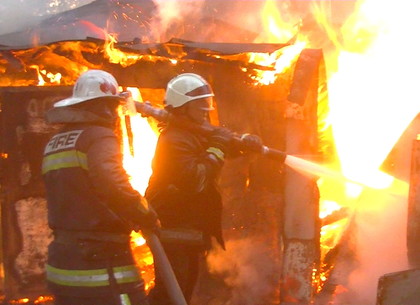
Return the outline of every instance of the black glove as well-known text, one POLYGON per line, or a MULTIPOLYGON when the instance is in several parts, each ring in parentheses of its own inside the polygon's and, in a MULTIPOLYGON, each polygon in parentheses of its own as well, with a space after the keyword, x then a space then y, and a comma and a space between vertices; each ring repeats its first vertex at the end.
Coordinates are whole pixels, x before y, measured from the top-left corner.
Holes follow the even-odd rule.
POLYGON ((221 127, 217 127, 219 128, 215 128, 212 134, 209 138, 209 145, 210 147, 214 147, 219 149, 224 153, 226 153, 233 139, 234 133, 229 130, 225 128, 221 127))
POLYGON ((263 148, 263 144, 261 139, 259 136, 250 134, 243 134, 241 137, 241 141, 246 151, 258 152, 261 153, 263 148))
MULTIPOLYGON (((139 220, 138 221, 138 226, 140 230, 145 230, 152 231, 156 233, 160 232, 161 225, 157 214, 153 208, 149 205, 147 211, 143 212, 139 220)), ((142 207, 144 207, 145 203, 146 202, 142 202, 142 207)), ((146 201, 146 199, 142 197, 142 201, 146 201)), ((143 208, 140 209, 143 211, 143 208)))

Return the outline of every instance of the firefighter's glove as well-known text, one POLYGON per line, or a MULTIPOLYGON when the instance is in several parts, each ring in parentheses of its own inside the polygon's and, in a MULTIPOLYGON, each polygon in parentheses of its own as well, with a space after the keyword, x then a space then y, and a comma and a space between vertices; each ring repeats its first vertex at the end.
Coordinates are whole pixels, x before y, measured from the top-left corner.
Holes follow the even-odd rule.
POLYGON ((263 144, 261 139, 259 136, 250 134, 243 134, 241 137, 241 141, 245 151, 249 151, 254 152, 261 153, 263 149, 263 144))

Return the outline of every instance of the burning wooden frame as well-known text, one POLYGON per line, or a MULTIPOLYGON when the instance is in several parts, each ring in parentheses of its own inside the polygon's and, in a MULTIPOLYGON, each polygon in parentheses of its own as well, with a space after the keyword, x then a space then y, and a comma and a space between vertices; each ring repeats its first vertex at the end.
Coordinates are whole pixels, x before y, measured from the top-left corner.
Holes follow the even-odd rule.
MULTIPOLYGON (((320 160, 334 154, 330 130, 323 125, 328 109, 327 90, 322 51, 313 49, 306 49, 302 46, 278 44, 235 44, 201 43, 173 40, 163 44, 138 44, 130 42, 113 45, 104 41, 89 39, 85 41, 63 41, 31 49, 0 49, 0 68, 3 72, 0 77, 1 129, 1 180, 3 290, 7 300, 47 294, 44 283, 43 265, 50 233, 46 226, 46 211, 44 193, 39 170, 43 144, 54 129, 43 122, 43 113, 57 100, 72 93, 70 87, 81 72, 87 69, 100 68, 112 73, 123 87, 138 87, 144 98, 156 105, 162 105, 162 92, 171 78, 182 72, 193 72, 201 75, 209 81, 214 90, 217 109, 215 120, 237 132, 258 134, 268 146, 310 159, 320 160)), ((228 241, 248 237, 261 239, 274 256, 270 258, 280 267, 272 271, 273 290, 264 296, 268 300, 280 294, 281 302, 295 302, 310 303, 322 284, 319 278, 323 267, 320 245, 319 195, 315 177, 304 176, 274 161, 257 156, 228 161, 223 172, 221 183, 225 206, 225 234, 228 241)), ((211 295, 211 285, 218 285, 211 278, 204 275, 200 278, 207 292, 199 289, 196 301, 205 293, 207 299, 221 297, 211 295)), ((228 287, 227 294, 231 294, 235 287, 228 287)))

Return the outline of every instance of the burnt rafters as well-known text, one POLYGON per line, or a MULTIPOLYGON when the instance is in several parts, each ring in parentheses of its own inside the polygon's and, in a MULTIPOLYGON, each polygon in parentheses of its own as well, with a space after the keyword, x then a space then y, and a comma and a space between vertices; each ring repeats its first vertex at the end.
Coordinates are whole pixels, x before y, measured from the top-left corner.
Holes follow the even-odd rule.
MULTIPOLYGON (((36 66, 40 69, 44 69, 52 73, 60 73, 62 77, 62 84, 70 85, 76 73, 87 69, 102 68, 113 62, 109 59, 105 49, 107 41, 100 39, 91 38, 83 41, 61 41, 30 49, 0 49, 0 68, 6 71, 21 71, 20 79, 32 80, 36 73, 26 73, 36 68, 30 66, 36 66)), ((136 44, 132 42, 117 43, 114 49, 128 54, 132 54, 134 59, 130 59, 130 63, 121 66, 127 66, 135 63, 178 60, 193 62, 203 62, 236 66, 241 69, 253 70, 266 71, 274 71, 274 67, 260 65, 249 61, 249 52, 261 53, 277 51, 287 45, 273 44, 245 44, 215 43, 196 43, 171 40, 170 42, 158 44, 136 44)), ((0 86, 11 85, 8 81, 2 80, 0 86)), ((13 74, 8 76, 13 79, 13 74)))

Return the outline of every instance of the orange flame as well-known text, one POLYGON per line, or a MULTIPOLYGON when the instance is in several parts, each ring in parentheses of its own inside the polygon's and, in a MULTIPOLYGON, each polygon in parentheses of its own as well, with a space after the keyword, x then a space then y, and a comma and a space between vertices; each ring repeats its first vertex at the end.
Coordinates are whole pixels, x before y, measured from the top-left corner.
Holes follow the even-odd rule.
POLYGON ((256 81, 255 85, 259 84, 268 85, 274 83, 278 76, 282 73, 287 69, 292 67, 293 64, 297 59, 299 55, 304 48, 306 43, 302 42, 300 43, 284 47, 270 54, 264 53, 249 53, 249 62, 252 63, 267 67, 272 67, 272 70, 269 71, 257 70, 257 75, 250 77, 256 81))
MULTIPOLYGON (((320 219, 325 217, 345 206, 354 207, 365 186, 388 190, 396 179, 378 170, 381 164, 408 125, 420 111, 420 100, 416 91, 418 80, 412 77, 410 72, 419 68, 420 64, 412 59, 417 58, 419 48, 412 38, 412 33, 408 30, 413 28, 416 9, 408 4, 404 4, 404 9, 396 10, 395 3, 387 3, 370 0, 358 1, 355 11, 340 28, 332 24, 330 12, 324 4, 312 6, 312 16, 327 36, 333 50, 325 50, 324 55, 332 56, 325 61, 331 64, 328 71, 329 115, 324 119, 327 125, 332 127, 340 165, 335 165, 334 170, 340 171, 350 181, 356 181, 360 183, 344 183, 339 187, 330 186, 336 182, 320 178, 319 185, 321 195, 320 204, 320 219), (405 54, 399 57, 403 45, 405 54)), ((257 40, 266 42, 305 41, 307 47, 314 47, 318 42, 314 36, 310 42, 299 32, 301 23, 298 19, 280 12, 275 1, 267 0, 262 13, 265 24, 265 30, 257 40)), ((350 220, 345 217, 322 227, 321 234, 321 257, 337 245, 350 220)), ((326 278, 319 269, 315 271, 320 273, 318 285, 322 285, 326 278)), ((381 205, 380 201, 370 203, 381 205)))
POLYGON ((291 21, 286 19, 292 16, 287 16, 279 9, 275 0, 266 0, 263 8, 261 12, 264 29, 259 36, 255 40, 255 42, 276 43, 280 42, 281 43, 289 42, 293 38, 295 37, 298 31, 300 24, 300 20, 296 19, 291 21))
MULTIPOLYGON (((148 180, 151 174, 151 163, 153 158, 157 140, 157 134, 151 127, 148 122, 147 118, 143 118, 139 114, 130 117, 131 125, 131 129, 136 132, 133 138, 132 151, 128 142, 128 135, 125 133, 124 140, 124 166, 131 179, 131 183, 135 189, 143 194, 148 184, 148 180), (131 153, 133 150, 134 154, 131 153)), ((138 101, 142 101, 141 94, 138 88, 128 88, 132 94, 134 100, 138 101)), ((127 129, 125 125, 123 127, 123 131, 127 129)))
POLYGON ((48 80, 48 84, 60 84, 61 82, 61 73, 57 73, 55 74, 51 72, 46 72, 48 71, 44 69, 40 70, 39 66, 35 65, 30 65, 29 67, 34 69, 37 71, 38 79, 38 86, 45 86, 47 83, 46 79, 48 80))
MULTIPOLYGON (((134 188, 143 194, 147 186, 149 178, 151 174, 151 164, 157 140, 157 135, 150 126, 146 118, 141 117, 139 114, 129 117, 130 121, 130 126, 126 126, 125 115, 120 109, 123 138, 123 165, 130 177, 130 182, 134 188), (130 143, 129 131, 133 131, 133 136, 130 143)), ((148 292, 154 285, 154 272, 153 257, 151 252, 146 243, 145 239, 140 232, 132 231, 131 238, 132 252, 145 283, 145 288, 148 292)), ((131 93, 134 100, 138 101, 142 101, 141 93, 138 88, 127 88, 131 93)))
POLYGON ((124 52, 114 47, 114 46, 117 41, 117 37, 111 34, 107 34, 107 40, 104 47, 106 56, 109 60, 112 63, 119 64, 124 67, 130 66, 131 65, 137 62, 141 57, 141 56, 137 54, 124 52))

